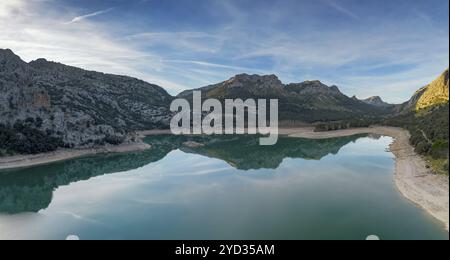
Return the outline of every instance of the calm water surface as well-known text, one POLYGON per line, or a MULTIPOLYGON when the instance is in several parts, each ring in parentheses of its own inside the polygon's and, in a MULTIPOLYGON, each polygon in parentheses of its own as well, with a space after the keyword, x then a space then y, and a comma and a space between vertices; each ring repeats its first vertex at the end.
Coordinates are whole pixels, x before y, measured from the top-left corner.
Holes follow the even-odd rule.
POLYGON ((275 147, 260 147, 258 137, 192 137, 154 136, 146 139, 154 148, 146 152, 96 156, 25 169, 0 172, 0 239, 64 239, 73 233, 83 239, 364 239, 369 235, 376 235, 383 239, 448 239, 448 234, 441 224, 399 194, 393 182, 394 162, 392 154, 386 151, 392 138, 359 136, 326 140, 310 140, 282 138, 275 147), (189 148, 185 144, 188 139, 205 145, 197 148, 189 148))

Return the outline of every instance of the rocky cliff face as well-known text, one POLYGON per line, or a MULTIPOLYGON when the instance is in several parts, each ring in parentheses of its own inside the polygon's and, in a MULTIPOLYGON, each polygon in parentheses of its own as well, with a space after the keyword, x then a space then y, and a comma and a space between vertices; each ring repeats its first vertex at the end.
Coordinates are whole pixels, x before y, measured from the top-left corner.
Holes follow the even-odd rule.
POLYGON ((443 73, 435 80, 430 84, 418 90, 409 101, 401 105, 396 108, 397 112, 402 113, 406 113, 412 111, 418 111, 429 108, 448 103, 449 101, 449 71, 448 69, 443 73))
POLYGON ((168 125, 171 115, 169 111, 169 107, 172 97, 160 87, 129 77, 112 75, 89 71, 52 62, 41 59, 28 63, 23 61, 11 51, 0 49, 0 124, 12 126, 17 123, 28 122, 33 122, 32 126, 51 135, 62 139, 67 146, 88 146, 110 140, 117 142, 124 140, 127 134, 135 130, 162 127, 168 125))
POLYGON ((415 97, 412 98, 417 100, 415 107, 416 110, 419 110, 449 102, 449 73, 448 68, 443 74, 430 84, 423 89, 419 90, 415 97))

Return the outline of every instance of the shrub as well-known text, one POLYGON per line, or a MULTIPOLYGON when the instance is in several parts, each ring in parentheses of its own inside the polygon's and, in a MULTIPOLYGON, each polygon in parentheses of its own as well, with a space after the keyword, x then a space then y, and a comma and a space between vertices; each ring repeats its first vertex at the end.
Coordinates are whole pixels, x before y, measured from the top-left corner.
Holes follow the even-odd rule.
POLYGON ((47 152, 56 150, 59 147, 63 147, 64 144, 61 138, 57 138, 52 136, 47 132, 41 131, 24 124, 20 121, 17 121, 12 128, 3 124, 0 125, 0 150, 2 150, 2 155, 12 153, 29 154, 33 154, 47 152))

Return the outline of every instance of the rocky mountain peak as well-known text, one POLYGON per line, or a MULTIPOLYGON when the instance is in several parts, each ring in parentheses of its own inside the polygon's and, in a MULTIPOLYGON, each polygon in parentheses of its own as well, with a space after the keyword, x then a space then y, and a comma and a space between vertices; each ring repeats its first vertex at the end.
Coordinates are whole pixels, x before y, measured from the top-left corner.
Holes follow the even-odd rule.
POLYGON ((271 86, 278 87, 283 85, 282 83, 276 75, 261 75, 253 74, 255 75, 243 74, 239 74, 224 82, 225 83, 222 84, 236 87, 251 86, 256 85, 271 86))
MULTIPOLYGON (((44 58, 40 58, 35 60, 34 60, 29 63, 28 64, 36 69, 59 69, 76 71, 80 72, 84 71, 85 73, 86 71, 80 68, 53 61, 48 60, 44 58)), ((99 73, 101 72, 96 72, 99 73)))
POLYGON ((416 106, 416 110, 418 110, 437 105, 445 103, 448 103, 449 99, 449 73, 448 69, 443 73, 435 80, 429 85, 425 88, 423 93, 418 100, 416 106))
POLYGON ((8 49, 0 49, 0 56, 2 59, 15 58, 20 58, 11 51, 13 50, 8 49))
POLYGON ((307 80, 309 81, 305 81, 301 84, 317 87, 321 87, 326 85, 324 84, 319 80, 307 80))
POLYGON ((57 69, 64 70, 68 70, 70 69, 80 71, 82 70, 77 68, 72 67, 59 63, 51 61, 46 60, 48 59, 41 58, 30 62, 29 65, 35 69, 38 70, 59 70, 57 69))
POLYGON ((383 101, 381 97, 377 96, 373 96, 366 99, 362 100, 364 103, 376 106, 384 107, 389 106, 391 105, 383 101))
POLYGON ((447 69, 436 79, 430 84, 417 91, 411 99, 406 105, 407 109, 411 110, 415 110, 417 111, 449 102, 449 70, 447 69))
POLYGON ((265 93, 269 92, 276 93, 282 93, 284 90, 284 86, 277 76, 273 75, 257 75, 239 74, 226 81, 221 84, 222 88, 227 89, 231 89, 234 91, 243 91, 252 93, 256 95, 259 93, 265 93))
POLYGON ((0 49, 0 68, 2 68, 2 70, 9 69, 15 69, 19 66, 21 66, 25 64, 25 62, 21 60, 21 58, 13 53, 10 49, 0 49))
POLYGON ((44 65, 49 63, 49 61, 43 58, 41 58, 30 62, 29 64, 33 66, 35 66, 44 65))
POLYGON ((374 96, 370 97, 364 100, 371 101, 382 101, 382 98, 379 96, 374 96))
POLYGON ((338 87, 339 86, 333 85, 329 88, 333 91, 336 92, 341 93, 338 87))
POLYGON ((323 94, 340 95, 342 94, 337 86, 334 85, 330 87, 317 80, 313 80, 315 81, 307 81, 300 83, 295 83, 287 85, 287 89, 291 91, 293 91, 299 94, 323 94))

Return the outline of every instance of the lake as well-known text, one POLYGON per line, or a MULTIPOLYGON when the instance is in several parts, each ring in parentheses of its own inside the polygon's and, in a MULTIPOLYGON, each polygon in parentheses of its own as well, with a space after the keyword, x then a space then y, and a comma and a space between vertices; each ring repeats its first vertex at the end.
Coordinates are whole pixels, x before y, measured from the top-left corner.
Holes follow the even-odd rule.
POLYGON ((281 138, 276 146, 259 146, 259 139, 255 136, 211 136, 183 137, 166 135, 149 137, 144 140, 152 145, 152 149, 143 152, 99 155, 24 169, 0 171, 0 239, 64 239, 70 235, 76 235, 83 239, 229 239, 234 240, 301 239, 363 239, 372 234, 384 239, 448 239, 449 235, 440 223, 401 195, 397 190, 393 181, 394 167, 394 156, 386 150, 393 139, 380 136, 356 136, 323 140, 310 140, 290 138, 281 138), (188 141, 203 145, 187 145, 188 141))

